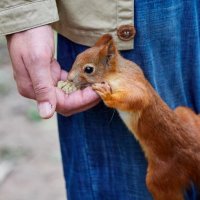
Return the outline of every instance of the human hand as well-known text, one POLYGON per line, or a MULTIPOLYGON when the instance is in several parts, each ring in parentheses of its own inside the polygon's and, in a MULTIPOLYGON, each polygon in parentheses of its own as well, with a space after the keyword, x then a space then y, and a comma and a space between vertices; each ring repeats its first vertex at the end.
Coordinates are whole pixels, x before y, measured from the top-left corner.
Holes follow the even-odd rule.
POLYGON ((54 114, 55 110, 64 115, 68 116, 77 112, 85 110, 95 105, 99 100, 99 99, 95 92, 94 93, 90 87, 82 91, 78 91, 73 94, 68 96, 62 91, 55 87, 58 81, 58 80, 65 79, 67 75, 67 73, 61 70, 59 65, 53 57, 54 55, 54 41, 53 32, 51 27, 47 25, 40 27, 17 33, 7 36, 8 48, 12 62, 14 77, 16 81, 18 90, 21 95, 27 98, 33 99, 37 100, 39 113, 42 118, 50 118, 54 114))
POLYGON ((49 25, 45 25, 40 27, 17 33, 7 36, 8 48, 12 62, 13 70, 14 77, 16 82, 19 93, 23 96, 31 99, 35 99, 38 104, 39 113, 42 118, 50 118, 53 114, 55 110, 56 106, 56 94, 54 85, 55 85, 60 76, 61 71, 59 66, 53 57, 54 55, 54 38, 52 29, 49 25), (50 73, 53 71, 55 73, 50 73))

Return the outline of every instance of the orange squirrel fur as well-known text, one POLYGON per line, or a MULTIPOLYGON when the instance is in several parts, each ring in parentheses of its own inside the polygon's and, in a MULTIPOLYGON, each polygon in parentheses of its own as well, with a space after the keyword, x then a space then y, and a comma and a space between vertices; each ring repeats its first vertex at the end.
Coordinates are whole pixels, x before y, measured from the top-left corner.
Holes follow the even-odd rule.
POLYGON ((146 79, 142 71, 139 66, 132 62, 123 58, 117 50, 111 35, 105 33, 97 42, 94 47, 92 47, 78 55, 68 76, 68 79, 74 82, 77 86, 85 87, 89 85, 98 93, 106 105, 117 110, 121 118, 132 133, 139 142, 143 150, 148 161, 148 166, 146 178, 146 183, 149 190, 152 194, 154 200, 184 200, 183 193, 188 186, 193 182, 200 188, 200 117, 187 107, 178 107, 173 111, 166 105, 146 79))

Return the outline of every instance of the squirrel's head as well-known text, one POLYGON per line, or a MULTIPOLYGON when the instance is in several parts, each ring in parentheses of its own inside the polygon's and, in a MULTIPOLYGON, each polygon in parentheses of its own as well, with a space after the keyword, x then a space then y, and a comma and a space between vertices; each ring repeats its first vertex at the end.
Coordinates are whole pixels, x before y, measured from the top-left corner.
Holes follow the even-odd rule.
POLYGON ((99 39, 94 46, 79 54, 76 59, 68 75, 68 80, 74 82, 77 87, 83 88, 94 83, 101 82, 103 81, 105 76, 110 73, 114 72, 116 69, 117 56, 119 55, 113 39, 111 35, 110 34, 106 34, 99 38, 99 39))

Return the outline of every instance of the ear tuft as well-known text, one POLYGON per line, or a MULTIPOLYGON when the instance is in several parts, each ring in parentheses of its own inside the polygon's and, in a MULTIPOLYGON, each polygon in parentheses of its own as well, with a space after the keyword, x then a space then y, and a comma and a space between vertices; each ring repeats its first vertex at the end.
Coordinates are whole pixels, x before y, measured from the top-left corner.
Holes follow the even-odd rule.
POLYGON ((111 34, 103 34, 105 35, 101 36, 95 44, 95 46, 99 46, 108 44, 110 42, 114 39, 113 38, 111 34))
POLYGON ((100 62, 104 64, 102 65, 109 65, 110 61, 113 60, 113 59, 117 53, 117 49, 115 45, 114 41, 111 35, 110 34, 106 34, 104 35, 97 41, 96 46, 100 48, 99 54, 100 62))

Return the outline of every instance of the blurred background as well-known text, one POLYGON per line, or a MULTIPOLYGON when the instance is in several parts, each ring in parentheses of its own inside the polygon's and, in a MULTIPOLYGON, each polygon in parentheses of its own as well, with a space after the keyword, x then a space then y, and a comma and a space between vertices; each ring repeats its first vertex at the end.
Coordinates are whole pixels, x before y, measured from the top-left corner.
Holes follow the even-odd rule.
POLYGON ((37 113, 36 105, 33 101, 23 98, 18 93, 13 78, 12 69, 6 46, 6 41, 4 37, 0 37, 0 200, 65 200, 65 195, 64 182, 63 178, 60 154, 56 122, 56 114, 52 119, 46 120, 41 120, 37 113))

